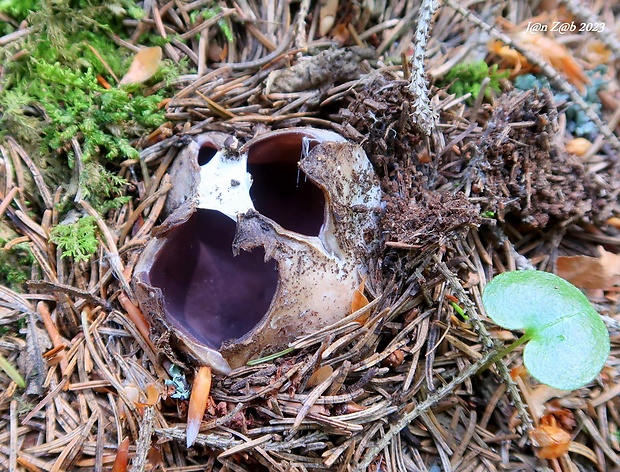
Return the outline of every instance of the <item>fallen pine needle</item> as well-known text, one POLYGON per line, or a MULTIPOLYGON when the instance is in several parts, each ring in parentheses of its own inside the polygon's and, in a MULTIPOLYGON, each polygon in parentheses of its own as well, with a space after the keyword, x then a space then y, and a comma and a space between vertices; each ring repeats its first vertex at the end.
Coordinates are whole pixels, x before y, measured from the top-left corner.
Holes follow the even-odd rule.
POLYGON ((118 300, 130 319, 134 324, 150 348, 155 352, 155 348, 150 338, 150 327, 141 311, 135 306, 124 292, 121 292, 118 297, 118 300))
POLYGON ((211 386, 212 376, 211 371, 211 367, 207 366, 202 366, 199 370, 194 381, 190 398, 189 405, 187 423, 186 434, 187 448, 191 447, 195 441, 199 431, 201 422, 206 408, 211 386))
POLYGON ((126 472, 127 470, 129 459, 129 439, 127 436, 121 443, 118 448, 116 457, 112 468, 112 472, 126 472))
POLYGON ((61 371, 62 375, 65 375, 68 364, 65 351, 64 350, 65 344, 59 333, 56 325, 52 319, 49 309, 46 303, 40 301, 37 305, 37 311, 40 316, 49 335, 55 350, 60 360, 61 371))

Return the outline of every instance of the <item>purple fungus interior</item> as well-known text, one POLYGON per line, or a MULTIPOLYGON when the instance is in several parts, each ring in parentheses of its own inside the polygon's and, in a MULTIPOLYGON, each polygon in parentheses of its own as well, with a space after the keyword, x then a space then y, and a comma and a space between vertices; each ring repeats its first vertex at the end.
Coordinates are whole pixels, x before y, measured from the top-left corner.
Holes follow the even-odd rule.
POLYGON ((210 161, 217 152, 217 150, 214 146, 209 143, 205 143, 200 147, 197 159, 199 167, 200 166, 204 165, 210 161))
MULTIPOLYGON (((239 339, 251 331, 267 312, 276 290, 278 281, 277 265, 274 259, 264 263, 264 251, 257 248, 250 252, 242 251, 236 258, 231 251, 236 228, 235 222, 217 211, 198 209, 185 224, 179 226, 168 238, 150 272, 151 284, 162 289, 166 311, 171 315, 173 323, 200 342, 217 350, 224 341, 239 339)), ((297 166, 307 134, 293 132, 278 135, 259 141, 249 148, 248 169, 253 178, 250 194, 257 211, 270 218, 286 229, 310 236, 317 236, 324 221, 324 197, 322 191, 307 179, 297 166)), ((210 161, 218 150, 210 143, 205 143, 198 153, 198 164, 202 166, 210 161)), ((309 141, 309 149, 317 144, 309 141)))
MULTIPOLYGON (((248 159, 248 170, 253 178, 250 194, 257 211, 273 220, 285 229, 309 236, 317 236, 323 223, 325 203, 322 191, 308 179, 304 173, 300 171, 297 164, 302 154, 303 139, 307 139, 305 134, 292 132, 275 136, 257 142, 249 148, 248 159)), ((318 143, 309 140, 309 149, 318 143)))
POLYGON ((264 263, 264 251, 257 249, 251 252, 242 251, 236 258, 232 253, 232 243, 235 231, 235 222, 219 212, 199 209, 193 214, 188 222, 180 226, 169 238, 150 272, 152 285, 162 289, 166 311, 172 315, 172 321, 200 342, 218 350, 223 341, 240 338, 252 329, 267 312, 276 289, 278 278, 275 260, 264 263))

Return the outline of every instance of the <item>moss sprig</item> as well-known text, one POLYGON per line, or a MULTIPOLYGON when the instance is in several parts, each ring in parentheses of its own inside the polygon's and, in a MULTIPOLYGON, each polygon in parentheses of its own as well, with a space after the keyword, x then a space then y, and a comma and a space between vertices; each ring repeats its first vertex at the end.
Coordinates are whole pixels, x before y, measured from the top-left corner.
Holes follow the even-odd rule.
POLYGON ((27 243, 20 243, 13 246, 9 249, 5 248, 7 241, 0 238, 0 244, 2 247, 0 250, 0 284, 8 287, 15 291, 22 292, 24 287, 24 283, 30 278, 30 269, 34 261, 34 257, 27 243))
POLYGON ((482 81, 488 77, 490 81, 484 98, 491 99, 491 91, 501 93, 500 80, 509 77, 509 71, 498 71, 498 65, 490 66, 483 60, 473 62, 454 66, 442 80, 438 84, 439 88, 449 86, 448 92, 459 97, 468 94, 472 95, 466 100, 469 105, 473 104, 480 93, 482 81))
POLYGON ((83 216, 74 223, 60 224, 54 227, 51 231, 50 240, 57 245, 62 251, 62 257, 71 257, 75 262, 88 261, 98 248, 98 241, 96 235, 96 225, 95 218, 91 216, 83 216))

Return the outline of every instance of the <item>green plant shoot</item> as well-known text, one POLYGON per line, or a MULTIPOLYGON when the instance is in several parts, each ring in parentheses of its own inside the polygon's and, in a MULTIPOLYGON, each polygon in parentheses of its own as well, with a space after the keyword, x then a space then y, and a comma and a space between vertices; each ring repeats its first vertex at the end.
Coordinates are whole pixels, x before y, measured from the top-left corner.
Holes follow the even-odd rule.
POLYGON ((512 330, 524 330, 524 335, 505 350, 509 351, 526 342, 524 353, 524 362, 531 375, 544 384, 563 390, 572 390, 582 387, 594 379, 603 367, 610 351, 609 333, 600 316, 580 290, 565 280, 553 274, 532 270, 506 272, 497 276, 487 285, 483 295, 483 303, 489 317, 500 326, 512 330))
POLYGON ((23 388, 27 387, 25 381, 22 376, 16 368, 5 358, 0 354, 0 369, 4 371, 8 375, 10 379, 16 383, 18 387, 23 388))
POLYGON ((91 256, 97 250, 98 242, 96 235, 96 228, 95 219, 91 216, 86 216, 81 218, 76 222, 72 224, 60 224, 52 229, 50 240, 56 244, 61 248, 63 257, 72 257, 75 262, 88 261, 91 256))
POLYGON ((471 93, 471 97, 467 101, 468 105, 472 105, 480 92, 482 82, 487 76, 490 80, 487 90, 485 94, 485 98, 491 99, 491 91, 501 93, 500 84, 500 80, 509 77, 509 71, 498 72, 498 66, 496 65, 489 67, 485 61, 481 60, 466 64, 459 64, 453 67, 437 86, 444 87, 451 84, 448 90, 449 93, 454 94, 458 97, 471 93))

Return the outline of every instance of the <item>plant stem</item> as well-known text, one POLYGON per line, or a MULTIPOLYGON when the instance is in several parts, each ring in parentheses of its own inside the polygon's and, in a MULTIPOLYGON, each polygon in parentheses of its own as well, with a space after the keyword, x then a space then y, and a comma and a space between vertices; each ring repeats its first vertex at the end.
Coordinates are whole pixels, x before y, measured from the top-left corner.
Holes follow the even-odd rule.
POLYGON ((484 365, 480 368, 479 372, 486 370, 489 366, 496 363, 502 359, 508 354, 513 351, 518 347, 531 339, 531 335, 524 334, 508 346, 501 349, 484 365))
POLYGON ((253 366, 274 360, 291 352, 295 350, 294 346, 289 348, 261 358, 249 360, 247 363, 248 366, 253 366))
POLYGON ((412 109, 414 120, 426 135, 430 136, 437 123, 437 116, 435 111, 432 107, 429 96, 429 88, 426 77, 424 61, 427 50, 427 43, 430 36, 430 31, 433 17, 440 5, 439 0, 422 0, 419 9, 416 28, 413 43, 415 45, 412 57, 412 64, 411 77, 409 89, 415 96, 412 109))
POLYGON ((4 371, 9 377, 12 380, 21 388, 25 388, 26 384, 24 379, 17 369, 5 358, 0 354, 0 369, 4 370, 4 371))
MULTIPOLYGON (((482 321, 474 304, 457 278, 443 262, 435 255, 433 257, 440 272, 445 276, 448 283, 453 288, 454 292, 473 326, 475 331, 479 334, 483 342, 485 349, 493 349, 495 344, 493 339, 482 321)), ((496 363, 497 368, 507 387, 509 396, 515 405, 526 430, 529 431, 533 429, 534 425, 531 419, 519 392, 517 385, 511 378, 509 370, 502 360, 496 363)), ((481 296, 476 294, 475 287, 472 291, 478 300, 481 296)))

